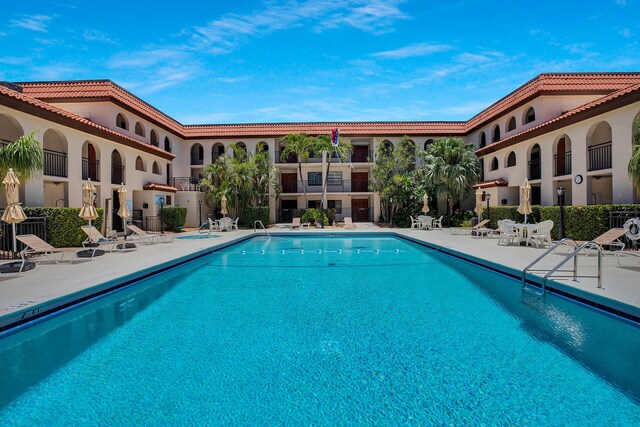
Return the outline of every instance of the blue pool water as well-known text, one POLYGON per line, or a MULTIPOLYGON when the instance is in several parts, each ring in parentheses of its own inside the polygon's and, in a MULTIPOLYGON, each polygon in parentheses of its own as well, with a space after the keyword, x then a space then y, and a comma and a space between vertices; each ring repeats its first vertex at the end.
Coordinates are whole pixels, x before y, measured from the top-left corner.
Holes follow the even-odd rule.
POLYGON ((640 425, 640 327, 553 296, 540 297, 533 289, 522 292, 518 282, 406 241, 389 237, 319 238, 301 237, 255 238, 200 259, 0 340, 0 425, 122 425, 231 424, 254 425, 294 424, 348 425, 353 423, 395 425, 640 425))
POLYGON ((199 234, 197 235, 190 235, 180 236, 176 237, 176 239, 183 240, 198 240, 203 239, 218 238, 219 236, 211 234, 199 234))

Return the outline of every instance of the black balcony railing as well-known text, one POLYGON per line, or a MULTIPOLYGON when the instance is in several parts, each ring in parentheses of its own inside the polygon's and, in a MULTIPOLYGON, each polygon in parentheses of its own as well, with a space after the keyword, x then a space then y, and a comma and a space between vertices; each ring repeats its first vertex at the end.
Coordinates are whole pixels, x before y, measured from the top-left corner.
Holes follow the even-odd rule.
MULTIPOLYGON (((373 161, 373 150, 361 151, 355 151, 347 156, 344 162, 349 163, 364 163, 373 161)), ((293 155, 293 154, 283 161, 281 158, 281 151, 275 151, 275 163, 297 163, 297 156, 293 155)), ((307 163, 322 163, 322 156, 315 156, 311 155, 307 163)), ((339 163, 343 161, 334 154, 328 155, 328 160, 332 163, 339 163)))
POLYGON ((67 155, 66 153, 49 150, 43 150, 44 158, 44 175, 60 177, 67 177, 67 155))
MULTIPOLYGON (((13 252, 13 228, 11 224, 0 221, 0 259, 15 259, 20 258, 19 252, 26 247, 18 241, 17 244, 17 252, 13 252)), ((16 224, 16 235, 29 234, 33 234, 46 241, 47 234, 46 233, 46 217, 28 217, 26 220, 20 223, 16 224)))
POLYGON ((367 151, 362 150, 362 151, 358 150, 351 153, 350 157, 350 161, 353 163, 359 163, 372 162, 373 160, 373 150, 365 150, 367 151))
MULTIPOLYGON (((354 222, 373 222, 373 208, 340 208, 336 210, 336 222, 343 221, 345 217, 351 217, 354 222)), ((298 209, 278 209, 276 212, 276 222, 283 223, 290 223, 298 209)))
POLYGON ((201 187, 200 187, 198 178, 192 177, 170 177, 168 180, 168 185, 176 188, 180 191, 201 191, 201 187))
POLYGON ((566 152, 568 153, 554 155, 554 176, 559 176, 568 175, 572 173, 571 157, 571 152, 566 152))
POLYGON ((153 232, 158 232, 162 231, 160 214, 155 216, 144 216, 142 219, 142 226, 143 230, 153 232))
POLYGON ((112 165, 111 168, 111 183, 114 184, 126 184, 125 179, 125 168, 124 166, 116 165, 112 165))
POLYGON ((99 160, 90 160, 87 158, 82 158, 82 179, 85 180, 91 179, 92 181, 99 182, 100 180, 100 164, 99 160))
POLYGON ((191 165, 203 165, 203 157, 198 153, 191 153, 191 165))
POLYGON ((612 142, 607 142, 599 144, 588 147, 588 171, 607 169, 612 167, 612 142))
MULTIPOLYGON (((368 192, 368 180, 328 180, 326 189, 327 193, 354 192, 368 192)), ((322 193, 323 189, 323 183, 310 182, 305 180, 306 181, 285 181, 281 182, 283 194, 299 193, 303 193, 305 188, 307 193, 322 193)))
POLYGON ((533 180, 540 179, 541 179, 541 161, 538 159, 534 160, 530 160, 528 163, 529 167, 529 179, 533 180))

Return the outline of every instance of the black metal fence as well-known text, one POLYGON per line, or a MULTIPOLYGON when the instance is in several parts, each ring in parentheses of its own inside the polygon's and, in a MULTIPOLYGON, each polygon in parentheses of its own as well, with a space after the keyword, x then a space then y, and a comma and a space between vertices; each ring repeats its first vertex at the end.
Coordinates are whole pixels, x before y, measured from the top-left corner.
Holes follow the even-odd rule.
MULTIPOLYGON (((13 247, 14 237, 12 224, 0 221, 0 259, 14 259, 19 258, 19 252, 25 247, 18 240, 17 244, 17 252, 14 252, 13 247)), ((46 217, 30 217, 21 223, 16 224, 16 235, 29 234, 33 234, 39 237, 43 240, 46 240, 46 217)))
POLYGON ((607 169, 612 167, 612 143, 610 142, 603 143, 591 146, 588 149, 588 171, 607 169))
POLYGON ((82 158, 82 179, 86 180, 90 179, 95 182, 100 182, 100 164, 99 160, 90 160, 87 158, 82 158))
MULTIPOLYGON (((328 180, 326 191, 329 193, 344 192, 369 192, 369 184, 368 180, 365 179, 361 180, 328 180)), ((322 181, 282 181, 282 194, 303 193, 306 185, 306 193, 322 193, 323 189, 322 181)))
POLYGON ((529 167, 529 179, 533 180, 540 179, 541 177, 541 162, 538 158, 534 160, 530 160, 528 163, 529 167))
POLYGON ((111 183, 119 185, 120 184, 126 184, 125 179, 125 166, 116 165, 112 165, 111 168, 111 183))
POLYGON ((559 176, 568 175, 572 173, 571 157, 571 152, 562 154, 558 155, 558 154, 554 155, 554 176, 559 176))
POLYGON ((154 216, 144 216, 142 220, 142 227, 144 231, 158 232, 162 231, 161 223, 161 219, 159 215, 154 216))
POLYGON ((52 151, 54 150, 43 149, 44 159, 44 175, 60 177, 67 177, 67 154, 62 152, 52 151))
MULTIPOLYGON (((348 163, 362 163, 373 162, 373 150, 359 150, 347 155, 347 159, 343 162, 348 163)), ((281 158, 281 151, 275 151, 275 156, 274 163, 297 163, 297 157, 293 154, 283 161, 281 158)), ((306 163, 321 163, 323 157, 311 155, 306 163)), ((332 163, 338 163, 342 160, 334 154, 328 155, 328 160, 332 163)))
POLYGON ((180 191, 201 191, 199 184, 199 180, 194 177, 170 177, 168 180, 168 185, 176 188, 180 191))

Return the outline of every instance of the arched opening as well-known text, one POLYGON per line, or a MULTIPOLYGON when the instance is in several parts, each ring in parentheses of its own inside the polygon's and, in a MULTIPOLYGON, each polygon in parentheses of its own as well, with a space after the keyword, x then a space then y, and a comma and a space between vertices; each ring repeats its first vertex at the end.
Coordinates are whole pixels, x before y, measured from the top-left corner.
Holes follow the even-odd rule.
POLYGON ((197 143, 191 147, 190 155, 191 153, 191 165, 203 165, 204 156, 203 155, 203 147, 201 144, 197 143))
POLYGON ((100 166, 98 146, 88 141, 85 141, 82 148, 82 179, 85 180, 89 179, 95 182, 100 182, 100 174, 99 176, 100 169, 99 164, 100 166))
POLYGON ((111 154, 111 183, 119 185, 120 184, 125 183, 125 167, 124 160, 118 150, 114 150, 111 154))
POLYGON ((426 150, 429 145, 433 144, 434 140, 432 139, 427 139, 424 144, 423 149, 426 150))
POLYGON ((161 173, 159 165, 157 161, 154 161, 152 167, 152 173, 155 174, 160 175, 161 173))
POLYGON ((67 141, 64 135, 58 131, 52 129, 48 129, 43 136, 44 171, 44 175, 60 177, 67 177, 67 141))
POLYGON ((135 134, 136 134, 143 137, 145 136, 145 131, 143 126, 140 122, 136 122, 135 127, 135 134))
POLYGON ((512 167, 516 166, 516 155, 514 151, 511 151, 508 155, 506 159, 506 167, 512 167))
POLYGON ((128 128, 128 123, 125 117, 120 113, 118 113, 116 117, 116 126, 123 129, 127 130, 128 128))
POLYGON ((501 138, 501 134, 499 125, 494 126, 492 142, 496 142, 500 140, 501 138))
POLYGON ((528 166, 529 164, 529 179, 534 180, 541 179, 541 150, 539 145, 535 144, 530 150, 529 159, 528 166))
POLYGON ((490 165, 490 170, 493 171, 497 170, 499 166, 499 163, 497 157, 493 157, 493 158, 490 165))
POLYGON ((381 143, 382 146, 384 151, 387 153, 389 153, 393 152, 393 144, 391 141, 384 139, 381 143))
POLYGON ((592 127, 587 134, 587 159, 588 171, 607 169, 612 168, 612 134, 611 127, 608 122, 602 121, 592 127))
POLYGON ((268 144, 264 141, 260 141, 256 146, 256 153, 267 153, 269 152, 269 148, 268 144))
POLYGON ((215 162, 220 158, 225 155, 225 148, 223 144, 218 142, 213 145, 212 150, 212 161, 215 162))
POLYGON ((164 140, 164 150, 170 153, 172 152, 172 145, 168 137, 165 137, 164 140))
POLYGON ((526 124, 528 124, 534 122, 536 118, 535 111, 536 110, 532 107, 530 107, 530 108, 526 110, 524 117, 523 123, 526 124))
POLYGON ((571 140, 567 135, 563 135, 555 141, 554 146, 554 176, 558 176, 567 175, 572 173, 571 160, 571 140))
POLYGON ((12 117, 0 113, 0 144, 5 144, 9 143, 14 142, 22 136, 24 135, 24 131, 18 121, 12 117))
POLYGON ((484 131, 483 130, 480 134, 479 143, 479 147, 482 148, 486 146, 486 135, 484 131))
POLYGON ((150 144, 157 147, 159 146, 158 136, 155 130, 152 129, 150 132, 150 144))
POLYGON ((146 168, 143 160, 141 156, 137 156, 135 165, 135 169, 139 171, 146 171, 146 168))
POLYGON ((516 129, 516 120, 515 116, 512 116, 509 121, 507 127, 507 133, 516 129))
POLYGON ((234 145, 236 146, 236 150, 234 153, 234 157, 235 155, 238 159, 238 160, 242 161, 246 160, 247 156, 247 148, 245 143, 243 142, 238 142, 234 145))

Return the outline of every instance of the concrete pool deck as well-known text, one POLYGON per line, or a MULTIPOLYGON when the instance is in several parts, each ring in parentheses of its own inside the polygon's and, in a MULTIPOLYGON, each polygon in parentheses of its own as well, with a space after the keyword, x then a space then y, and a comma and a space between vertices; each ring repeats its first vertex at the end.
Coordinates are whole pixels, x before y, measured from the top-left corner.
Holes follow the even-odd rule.
MULTIPOLYGON (((217 238, 205 239, 177 240, 171 243, 142 246, 136 251, 119 253, 108 253, 91 261, 79 261, 72 264, 54 264, 42 263, 33 270, 25 272, 19 277, 9 273, 0 277, 0 328, 31 317, 41 315, 54 307, 64 305, 118 285, 124 281, 135 280, 150 274, 168 263, 177 264, 200 253, 205 253, 216 247, 228 244, 255 234, 251 229, 231 232, 215 233, 217 238)), ((356 230, 330 227, 324 230, 288 231, 287 225, 279 224, 271 228, 269 232, 289 235, 326 232, 343 233, 391 233, 437 246, 444 252, 448 252, 475 262, 479 262, 512 275, 516 275, 545 250, 532 247, 498 246, 496 238, 475 238, 468 235, 452 235, 448 229, 427 231, 411 229, 381 228, 371 223, 359 223, 356 230)), ((620 268, 613 254, 603 258, 603 288, 598 290, 595 278, 581 278, 576 282, 564 279, 555 281, 550 287, 601 304, 635 317, 640 317, 640 266, 620 268)), ((596 270, 597 256, 580 256, 578 274, 583 275, 594 275, 596 270)), ((561 260, 563 256, 552 254, 540 266, 549 268, 561 260)), ((635 265, 639 259, 630 258, 625 265, 635 265)))

